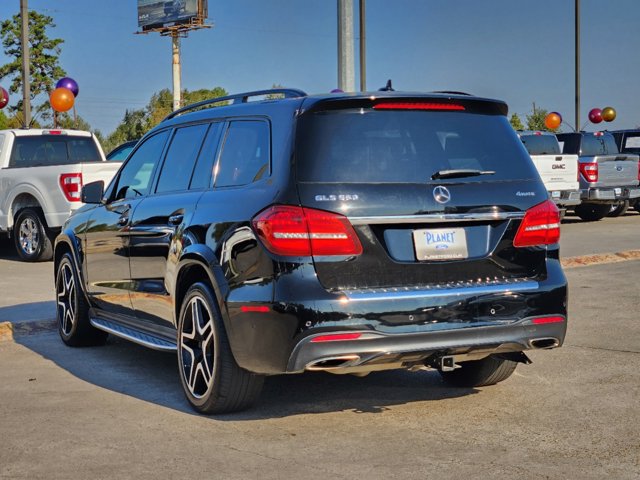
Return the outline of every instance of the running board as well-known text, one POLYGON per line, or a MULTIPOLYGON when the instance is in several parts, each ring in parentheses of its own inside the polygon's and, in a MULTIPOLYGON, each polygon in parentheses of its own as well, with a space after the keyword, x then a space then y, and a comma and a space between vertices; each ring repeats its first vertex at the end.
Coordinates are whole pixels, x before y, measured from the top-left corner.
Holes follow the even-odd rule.
POLYGON ((134 329, 112 321, 101 318, 91 318, 90 322, 94 327, 119 337, 149 348, 162 351, 170 351, 174 352, 178 349, 175 342, 134 329))

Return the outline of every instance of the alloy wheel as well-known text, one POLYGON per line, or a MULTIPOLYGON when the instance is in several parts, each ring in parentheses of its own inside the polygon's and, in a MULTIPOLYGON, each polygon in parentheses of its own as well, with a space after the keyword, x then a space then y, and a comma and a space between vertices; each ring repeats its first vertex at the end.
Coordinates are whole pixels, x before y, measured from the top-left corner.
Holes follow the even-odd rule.
POLYGON ((66 337, 70 334, 76 321, 76 314, 75 310, 76 300, 76 292, 74 275, 71 266, 67 263, 63 263, 60 268, 58 275, 56 288, 57 296, 58 319, 61 330, 66 337))
POLYGON ((214 374, 214 334, 213 315, 204 299, 197 294, 190 300, 183 317, 179 345, 182 362, 182 374, 190 393, 196 398, 201 398, 206 395, 212 385, 214 374))
POLYGON ((19 230, 19 243, 24 253, 28 255, 34 255, 38 249, 40 241, 40 234, 38 226, 36 222, 33 218, 27 217, 21 222, 19 230))

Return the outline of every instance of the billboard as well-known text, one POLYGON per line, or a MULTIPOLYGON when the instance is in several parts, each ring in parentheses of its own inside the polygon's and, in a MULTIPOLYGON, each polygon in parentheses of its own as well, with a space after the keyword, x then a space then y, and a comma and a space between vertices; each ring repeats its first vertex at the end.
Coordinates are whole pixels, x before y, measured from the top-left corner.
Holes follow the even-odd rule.
POLYGON ((138 0, 138 26, 144 30, 177 24, 190 23, 196 18, 202 22, 207 17, 207 0, 138 0))

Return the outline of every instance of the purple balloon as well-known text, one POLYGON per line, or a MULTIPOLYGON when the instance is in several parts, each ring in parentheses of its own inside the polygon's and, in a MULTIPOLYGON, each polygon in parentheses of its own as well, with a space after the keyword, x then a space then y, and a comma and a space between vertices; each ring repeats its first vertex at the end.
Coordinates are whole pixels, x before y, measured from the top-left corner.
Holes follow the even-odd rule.
POLYGON ((66 88, 72 92, 75 98, 76 97, 77 97, 79 93, 79 87, 76 81, 71 78, 67 77, 64 77, 57 82, 56 87, 57 88, 66 88))

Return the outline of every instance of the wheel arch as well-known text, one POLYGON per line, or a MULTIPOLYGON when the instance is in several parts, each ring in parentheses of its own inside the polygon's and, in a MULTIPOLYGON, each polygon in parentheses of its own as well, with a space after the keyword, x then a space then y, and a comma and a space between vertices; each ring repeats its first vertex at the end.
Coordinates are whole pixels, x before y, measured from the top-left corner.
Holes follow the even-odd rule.
POLYGON ((45 201, 38 191, 32 188, 29 188, 24 190, 12 192, 8 198, 8 202, 9 208, 6 209, 7 213, 7 228, 10 232, 14 225, 15 219, 19 214, 20 211, 26 208, 33 208, 42 210, 43 214, 43 219, 45 222, 45 226, 47 226, 46 218, 44 215, 44 211, 45 201))
POLYGON ((70 254, 77 274, 80 280, 80 287, 86 298, 85 281, 84 271, 82 267, 83 264, 80 246, 80 240, 74 235, 66 231, 62 231, 55 240, 53 260, 54 264, 53 273, 55 282, 59 264, 62 258, 66 253, 70 254))

